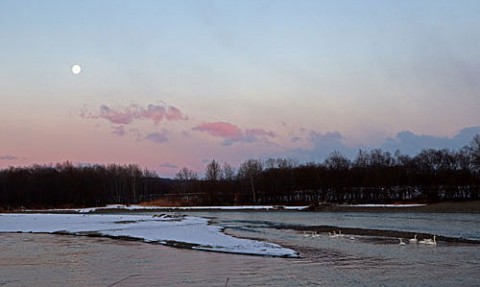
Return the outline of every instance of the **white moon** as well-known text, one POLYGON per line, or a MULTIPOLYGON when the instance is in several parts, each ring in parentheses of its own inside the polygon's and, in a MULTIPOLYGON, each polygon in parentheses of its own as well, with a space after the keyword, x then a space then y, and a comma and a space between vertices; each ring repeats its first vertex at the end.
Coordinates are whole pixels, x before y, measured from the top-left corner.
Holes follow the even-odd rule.
POLYGON ((78 74, 80 73, 82 69, 80 65, 76 64, 74 65, 73 65, 71 69, 73 74, 78 74))

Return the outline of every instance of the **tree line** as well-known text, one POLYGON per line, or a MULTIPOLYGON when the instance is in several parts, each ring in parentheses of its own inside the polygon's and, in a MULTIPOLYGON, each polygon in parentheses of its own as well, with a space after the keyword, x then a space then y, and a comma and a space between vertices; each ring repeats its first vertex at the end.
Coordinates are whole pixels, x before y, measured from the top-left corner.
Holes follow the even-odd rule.
POLYGON ((9 209, 22 207, 33 208, 99 206, 112 203, 131 204, 155 200, 165 204, 188 205, 301 204, 316 205, 323 202, 342 203, 384 203, 407 202, 431 202, 453 200, 475 200, 480 198, 480 135, 476 135, 468 145, 458 150, 438 149, 425 149, 413 157, 399 152, 391 153, 380 149, 360 150, 354 158, 350 159, 335 150, 321 163, 312 162, 300 164, 290 159, 247 159, 237 169, 226 163, 222 165, 214 159, 206 165, 203 179, 197 173, 185 167, 178 171, 174 179, 159 178, 154 172, 143 170, 136 165, 93 165, 75 166, 68 162, 54 165, 35 165, 28 167, 11 167, 0 171, 0 209, 9 209))
POLYGON ((408 202, 430 202, 480 199, 480 135, 476 135, 469 144, 459 150, 437 149, 425 149, 415 156, 404 155, 399 151, 392 153, 377 148, 370 151, 359 150, 353 161, 336 150, 321 163, 312 162, 300 164, 290 159, 247 160, 241 164, 236 172, 228 163, 221 165, 214 159, 206 165, 204 179, 199 179, 196 173, 184 167, 176 175, 177 188, 171 189, 184 204, 212 205, 269 204, 303 204, 316 205, 323 202, 344 203, 385 203, 408 202))
POLYGON ((75 166, 68 162, 53 165, 35 165, 28 167, 11 167, 7 169, 0 170, 0 208, 5 210, 23 207, 32 208, 75 207, 98 206, 115 203, 124 204, 136 203, 150 200, 160 193, 168 192, 169 180, 158 178, 154 172, 140 169, 137 165, 97 165, 75 166))

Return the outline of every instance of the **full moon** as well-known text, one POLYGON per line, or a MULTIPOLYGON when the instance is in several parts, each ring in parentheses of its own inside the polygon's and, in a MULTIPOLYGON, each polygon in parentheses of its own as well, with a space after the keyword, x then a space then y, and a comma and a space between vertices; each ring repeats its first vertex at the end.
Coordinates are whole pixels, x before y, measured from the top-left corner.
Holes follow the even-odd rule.
POLYGON ((73 74, 78 74, 80 73, 82 69, 80 65, 76 64, 74 65, 73 65, 71 69, 73 74))

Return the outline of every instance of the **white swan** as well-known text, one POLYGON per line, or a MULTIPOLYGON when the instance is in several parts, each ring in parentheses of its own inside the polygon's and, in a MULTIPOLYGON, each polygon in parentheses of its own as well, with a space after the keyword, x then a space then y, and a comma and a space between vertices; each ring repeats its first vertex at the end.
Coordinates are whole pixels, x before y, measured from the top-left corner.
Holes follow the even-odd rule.
POLYGON ((435 245, 437 244, 436 240, 436 236, 433 236, 433 239, 425 239, 418 242, 418 243, 428 245, 435 245))
POLYGON ((414 236, 414 238, 410 239, 409 238, 409 243, 416 244, 418 242, 416 233, 414 236))
POLYGON ((319 237, 320 235, 315 231, 304 231, 303 235, 305 236, 303 237, 319 237))
POLYGON ((431 245, 435 245, 437 244, 436 240, 436 236, 433 236, 433 241, 432 239, 426 240, 428 241, 424 244, 431 245))
POLYGON ((401 239, 403 238, 399 238, 399 242, 400 240, 399 245, 402 246, 406 246, 406 243, 401 239))

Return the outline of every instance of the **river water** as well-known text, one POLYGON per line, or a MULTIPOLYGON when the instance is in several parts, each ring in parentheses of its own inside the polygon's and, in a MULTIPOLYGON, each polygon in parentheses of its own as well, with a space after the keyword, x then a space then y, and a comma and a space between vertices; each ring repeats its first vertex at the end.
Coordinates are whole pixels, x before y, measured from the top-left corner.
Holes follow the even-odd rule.
POLYGON ((301 231, 274 228, 280 225, 313 226, 323 225, 372 229, 387 229, 435 234, 480 240, 480 215, 471 214, 395 213, 327 213, 305 212, 191 212, 190 215, 212 218, 213 223, 225 227, 225 232, 235 236, 261 239, 280 244, 298 251, 302 258, 278 258, 227 254, 180 249, 138 242, 107 239, 45 234, 11 233, 0 234, 0 286, 226 286, 480 286, 480 245, 439 242, 436 247, 417 244, 398 245, 398 239, 348 235, 344 237, 332 238, 326 233, 315 237, 306 237, 301 231))

